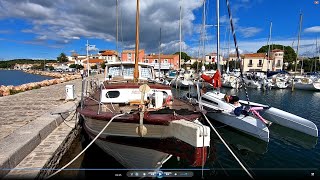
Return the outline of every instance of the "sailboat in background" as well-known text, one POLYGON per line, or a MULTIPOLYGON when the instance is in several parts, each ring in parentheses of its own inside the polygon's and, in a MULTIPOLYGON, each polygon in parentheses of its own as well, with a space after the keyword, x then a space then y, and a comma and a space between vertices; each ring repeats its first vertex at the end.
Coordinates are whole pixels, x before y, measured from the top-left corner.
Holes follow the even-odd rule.
MULTIPOLYGON (((320 91, 320 81, 318 78, 314 77, 307 77, 302 76, 303 66, 303 58, 302 60, 301 71, 301 75, 298 79, 296 76, 292 79, 292 84, 288 85, 292 88, 292 90, 296 89, 305 90, 316 91, 320 91)), ((299 50, 300 36, 302 25, 302 14, 300 14, 299 33, 298 37, 297 54, 297 60, 299 55, 299 50)), ((295 73, 297 69, 297 61, 296 59, 295 66, 295 73)))
POLYGON ((176 76, 170 82, 171 87, 178 89, 186 89, 193 85, 195 71, 193 70, 186 70, 181 68, 181 55, 182 51, 181 40, 181 34, 182 36, 181 29, 182 24, 181 21, 181 15, 182 9, 180 5, 179 27, 179 35, 180 39, 179 44, 180 48, 179 53, 179 71, 175 73, 176 76))
MULTIPOLYGON (((87 97, 82 97, 81 106, 76 109, 82 119, 82 125, 88 140, 92 139, 100 148, 106 152, 117 156, 116 158, 127 157, 119 162, 128 168, 159 168, 160 166, 156 162, 162 162, 171 157, 170 154, 157 151, 155 147, 150 143, 142 148, 137 145, 136 148, 126 148, 125 144, 130 138, 129 142, 141 143, 151 141, 165 141, 169 139, 173 139, 183 142, 184 146, 179 147, 183 149, 187 146, 191 153, 190 156, 196 157, 196 159, 201 159, 201 163, 202 167, 206 161, 207 151, 210 145, 210 128, 201 123, 202 113, 195 107, 177 99, 173 98, 170 86, 154 83, 155 75, 153 66, 143 63, 138 63, 139 41, 139 0, 137 0, 136 25, 136 36, 135 63, 125 62, 107 63, 105 71, 105 81, 92 83, 97 85, 87 97), (116 139, 121 142, 121 145, 112 141, 116 139)), ((177 143, 167 143, 166 146, 176 147, 177 143)))
MULTIPOLYGON (((215 84, 216 90, 212 92, 208 92, 200 96, 198 100, 199 106, 204 109, 208 110, 207 116, 215 120, 223 123, 246 133, 250 135, 258 138, 268 142, 269 140, 269 132, 268 125, 270 124, 266 119, 281 125, 312 136, 318 137, 318 129, 316 125, 312 122, 308 120, 290 113, 281 110, 276 108, 261 104, 250 102, 246 91, 247 101, 241 100, 239 101, 241 106, 234 105, 229 103, 224 100, 225 94, 219 92, 219 77, 220 79, 219 65, 218 68, 215 80, 215 84), (242 112, 246 112, 245 114, 241 113, 239 114, 234 111, 238 109, 239 107, 242 112), (260 112, 262 112, 260 116, 260 112)), ((238 59, 240 59, 240 55, 238 49, 234 28, 231 16, 231 12, 230 8, 229 1, 227 0, 227 4, 230 20, 230 24, 233 32, 233 36, 235 44, 238 59)), ((219 14, 218 16, 219 8, 219 0, 217 0, 217 54, 219 55, 219 14)), ((240 71, 242 80, 244 81, 242 72, 240 71)), ((209 83, 213 79, 208 79, 207 79, 209 83)), ((219 63, 219 56, 218 57, 218 65, 219 63)), ((198 91, 199 93, 199 86, 198 91)))
POLYGON ((262 140, 268 142, 269 142, 269 131, 267 126, 265 122, 257 117, 245 115, 244 114, 238 115, 234 111, 238 106, 225 101, 225 94, 219 92, 219 88, 221 85, 219 78, 221 77, 220 72, 220 57, 219 53, 220 51, 219 18, 219 0, 217 0, 217 60, 217 69, 215 74, 213 77, 209 77, 203 74, 201 77, 207 82, 211 83, 214 79, 214 87, 218 89, 211 92, 207 92, 199 97, 198 102, 201 109, 205 109, 208 111, 206 115, 211 119, 215 120, 230 126, 262 140))

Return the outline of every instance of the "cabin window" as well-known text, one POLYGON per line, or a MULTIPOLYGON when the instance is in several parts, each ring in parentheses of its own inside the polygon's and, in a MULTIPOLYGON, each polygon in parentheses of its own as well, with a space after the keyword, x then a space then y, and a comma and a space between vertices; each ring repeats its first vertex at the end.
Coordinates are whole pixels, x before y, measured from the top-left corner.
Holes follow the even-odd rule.
POLYGON ((134 68, 132 67, 128 67, 124 66, 123 72, 123 76, 132 76, 133 77, 134 68))
POLYGON ((152 75, 151 68, 141 67, 141 77, 144 78, 148 78, 153 79, 152 75))
POLYGON ((118 91, 108 91, 106 94, 106 98, 116 98, 120 96, 120 92, 118 91))
POLYGON ((112 77, 116 76, 120 76, 120 67, 109 67, 108 71, 108 75, 111 75, 112 77))

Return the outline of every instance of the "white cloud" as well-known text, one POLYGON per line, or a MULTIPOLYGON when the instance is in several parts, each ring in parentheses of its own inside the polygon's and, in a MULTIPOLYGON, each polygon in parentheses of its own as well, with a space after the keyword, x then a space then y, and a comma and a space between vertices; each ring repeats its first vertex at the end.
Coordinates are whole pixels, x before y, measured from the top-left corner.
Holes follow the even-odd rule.
POLYGON ((303 31, 305 32, 310 33, 319 33, 320 31, 320 26, 315 26, 307 28, 303 31))
POLYGON ((255 36, 257 34, 263 30, 261 28, 253 27, 240 27, 237 29, 239 29, 238 31, 240 32, 242 36, 246 38, 255 36))
MULTIPOLYGON (((81 0, 57 0, 53 1, 33 0, 22 0, 18 1, 4 0, 0 0, 0 18, 14 18, 23 19, 31 25, 31 29, 21 29, 21 32, 27 33, 31 33, 35 35, 35 41, 42 40, 52 41, 61 44, 69 43, 73 40, 84 38, 86 39, 91 38, 101 39, 110 42, 116 42, 116 0, 90 0, 90 2, 81 0)), ((162 42, 167 43, 179 39, 179 3, 182 5, 182 24, 183 34, 186 36, 194 33, 193 20, 195 20, 194 10, 202 6, 202 0, 183 0, 177 3, 170 0, 147 0, 145 1, 140 1, 140 47, 151 51, 156 50, 159 40, 159 29, 162 28, 162 42)), ((131 47, 135 40, 135 23, 136 1, 130 0, 119 1, 119 33, 119 41, 124 42, 119 47, 131 47)))

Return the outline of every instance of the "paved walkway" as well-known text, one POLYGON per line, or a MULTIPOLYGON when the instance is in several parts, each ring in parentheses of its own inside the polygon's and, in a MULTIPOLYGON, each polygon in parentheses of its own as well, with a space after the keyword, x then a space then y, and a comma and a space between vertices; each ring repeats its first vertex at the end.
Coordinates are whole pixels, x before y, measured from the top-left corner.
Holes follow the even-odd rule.
MULTIPOLYGON (((81 79, 77 79, 72 81, 40 88, 4 97, 0 97, 0 177, 8 173, 8 169, 16 167, 22 160, 25 157, 51 133, 55 130, 58 125, 57 119, 62 123, 61 116, 56 112, 63 112, 74 110, 81 98, 81 79), (65 88, 66 90, 66 85, 74 85, 75 89, 76 99, 75 101, 65 101, 66 97, 65 88)), ((94 78, 102 79, 102 74, 94 76, 94 78)))

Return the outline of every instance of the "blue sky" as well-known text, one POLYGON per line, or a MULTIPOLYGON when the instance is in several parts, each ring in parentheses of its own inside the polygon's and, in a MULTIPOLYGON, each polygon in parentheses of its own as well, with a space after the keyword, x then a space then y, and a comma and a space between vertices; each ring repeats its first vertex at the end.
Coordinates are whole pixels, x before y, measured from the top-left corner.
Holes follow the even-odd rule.
MULTIPOLYGON (((55 59, 62 51, 68 55, 74 51, 80 54, 86 54, 85 45, 87 40, 97 48, 89 52, 94 54, 97 50, 116 49, 116 0, 54 0, 0 0, 0 60, 19 58, 38 58, 55 59)), ((239 49, 244 53, 255 52, 262 46, 267 44, 269 34, 270 22, 272 21, 271 43, 280 44, 291 46, 296 49, 298 39, 300 11, 302 15, 302 27, 299 54, 307 56, 316 56, 316 37, 320 47, 320 4, 315 4, 315 0, 230 0, 233 17, 239 49)), ((203 6, 203 0, 140 0, 140 48, 145 49, 147 53, 159 53, 160 27, 161 29, 161 53, 171 54, 179 51, 179 7, 182 6, 182 43, 183 51, 194 57, 203 51, 203 46, 199 46, 201 37, 203 6)), ((118 17, 119 21, 118 42, 119 52, 123 49, 134 49, 135 37, 135 14, 136 0, 118 0, 118 17)), ((217 22, 216 13, 216 0, 206 0, 206 24, 205 43, 205 53, 216 52, 216 26, 217 22)), ((234 49, 233 39, 228 40, 228 34, 230 25, 225 0, 220 0, 220 41, 221 53, 227 54, 227 47, 230 46, 230 52, 234 49)))

